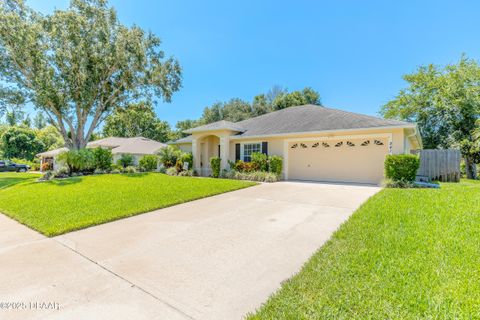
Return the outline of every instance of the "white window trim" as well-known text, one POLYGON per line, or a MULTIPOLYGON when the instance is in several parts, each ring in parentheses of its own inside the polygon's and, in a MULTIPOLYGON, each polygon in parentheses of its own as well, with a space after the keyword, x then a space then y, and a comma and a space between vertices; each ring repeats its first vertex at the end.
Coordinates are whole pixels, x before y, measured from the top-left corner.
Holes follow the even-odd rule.
POLYGON ((260 152, 263 152, 262 145, 262 141, 245 141, 247 142, 243 142, 239 145, 241 145, 240 152, 240 159, 243 161, 245 161, 244 156, 244 145, 251 144, 259 144, 260 146, 260 152))

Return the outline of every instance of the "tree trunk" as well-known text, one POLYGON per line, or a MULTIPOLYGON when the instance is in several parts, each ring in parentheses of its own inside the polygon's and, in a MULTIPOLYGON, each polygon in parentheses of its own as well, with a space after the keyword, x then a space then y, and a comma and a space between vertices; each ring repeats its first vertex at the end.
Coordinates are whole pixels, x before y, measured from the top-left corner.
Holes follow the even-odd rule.
POLYGON ((473 160, 473 159, 469 157, 465 157, 465 167, 467 179, 477 179, 477 174, 476 165, 473 160))

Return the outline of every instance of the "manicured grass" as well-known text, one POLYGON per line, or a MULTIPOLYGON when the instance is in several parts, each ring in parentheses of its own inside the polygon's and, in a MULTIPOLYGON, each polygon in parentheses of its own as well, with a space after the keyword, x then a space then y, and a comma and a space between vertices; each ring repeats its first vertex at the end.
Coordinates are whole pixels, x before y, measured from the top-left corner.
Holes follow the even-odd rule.
MULTIPOLYGON (((48 236, 52 236, 133 215, 201 198, 247 187, 256 184, 251 182, 217 179, 189 177, 175 177, 154 173, 147 174, 115 175, 101 175, 80 177, 44 182, 37 182, 31 179, 0 190, 0 211, 26 225, 48 236)), ((0 175, 0 186, 10 182, 1 182, 18 176, 15 174, 0 175)))
POLYGON ((385 189, 366 202, 306 264, 298 274, 284 284, 250 319, 479 319, 480 313, 480 182, 463 181, 459 184, 441 184, 441 189, 385 189))

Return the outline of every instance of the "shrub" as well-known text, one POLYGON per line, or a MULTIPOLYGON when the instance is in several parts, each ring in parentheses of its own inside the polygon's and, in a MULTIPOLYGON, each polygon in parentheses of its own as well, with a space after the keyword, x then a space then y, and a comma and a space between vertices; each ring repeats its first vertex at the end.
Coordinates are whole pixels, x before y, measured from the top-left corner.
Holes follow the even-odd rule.
POLYGON ((168 168, 166 168, 162 165, 158 170, 159 173, 161 173, 165 174, 167 169, 168 168))
POLYGON ((210 164, 212 171, 212 175, 214 178, 218 178, 220 174, 221 159, 218 157, 214 157, 210 158, 210 164))
POLYGON ((54 178, 54 175, 52 171, 47 171, 40 179, 40 180, 45 181, 46 181, 50 180, 54 178))
POLYGON ((235 164, 234 169, 235 171, 242 172, 252 172, 258 170, 257 164, 252 162, 245 162, 241 160, 238 160, 235 164))
POLYGON ((188 163, 188 170, 193 169, 193 154, 190 152, 186 153, 182 153, 181 156, 181 161, 184 163, 182 164, 188 163))
POLYGON ((82 149, 78 150, 70 150, 62 153, 58 156, 58 160, 65 163, 70 173, 87 172, 91 172, 94 170, 95 164, 94 156, 92 150, 88 149, 82 149))
POLYGON ((133 156, 130 154, 122 154, 122 156, 118 159, 117 164, 121 165, 124 168, 131 166, 133 166, 134 162, 133 156))
POLYGON ((273 155, 269 157, 269 172, 273 173, 279 177, 280 176, 282 172, 283 162, 283 157, 273 155))
POLYGON ((144 171, 154 171, 157 169, 158 163, 158 156, 154 155, 146 155, 142 157, 139 162, 139 167, 144 171))
POLYGON ((180 172, 183 171, 183 163, 181 159, 179 158, 176 160, 175 167, 177 171, 178 174, 180 172))
POLYGON ((389 179, 385 181, 383 185, 387 188, 416 188, 418 187, 415 183, 411 181, 402 180, 394 181, 389 179))
POLYGON ((115 169, 113 169, 109 172, 112 174, 117 174, 121 173, 121 170, 115 169))
POLYGON ((98 175, 99 174, 105 174, 109 172, 107 170, 99 169, 95 169, 94 172, 94 174, 98 175))
POLYGON ((129 173, 129 174, 133 173, 137 173, 137 168, 133 166, 128 166, 123 169, 123 173, 129 173))
POLYGON ((255 152, 251 154, 251 163, 253 163, 255 167, 256 167, 261 171, 268 171, 268 159, 267 155, 262 153, 256 152, 255 152))
POLYGON ((175 165, 177 161, 178 158, 181 157, 181 152, 179 149, 169 145, 163 148, 162 147, 158 153, 161 162, 165 168, 169 168, 175 165))
POLYGON ((70 175, 67 174, 69 173, 67 168, 61 168, 54 172, 53 173, 50 179, 55 178, 57 179, 62 178, 66 178, 70 175))
POLYGON ((399 155, 387 155, 385 162, 385 174, 386 178, 395 181, 406 181, 411 182, 415 180, 416 174, 420 164, 419 156, 411 155, 401 154, 399 155))
POLYGON ((178 176, 193 176, 194 174, 194 173, 192 169, 188 169, 190 170, 184 170, 178 173, 178 176))
POLYGON ((117 164, 111 164, 110 169, 112 171, 116 170, 117 171, 121 172, 123 169, 123 167, 121 165, 117 164))
POLYGON ((175 167, 170 167, 166 169, 166 174, 171 176, 175 176, 177 175, 177 171, 175 167))
POLYGON ((231 171, 233 170, 222 173, 222 177, 230 179, 243 180, 255 181, 264 182, 275 182, 279 179, 277 175, 273 173, 269 172, 259 171, 251 172, 247 172, 231 171))
POLYGON ((41 167, 41 171, 43 172, 53 170, 53 167, 51 163, 46 162, 42 164, 41 167))
POLYGON ((104 149, 100 147, 96 147, 98 148, 93 149, 93 153, 95 166, 95 169, 102 170, 109 170, 111 166, 112 162, 112 153, 110 149, 104 149))

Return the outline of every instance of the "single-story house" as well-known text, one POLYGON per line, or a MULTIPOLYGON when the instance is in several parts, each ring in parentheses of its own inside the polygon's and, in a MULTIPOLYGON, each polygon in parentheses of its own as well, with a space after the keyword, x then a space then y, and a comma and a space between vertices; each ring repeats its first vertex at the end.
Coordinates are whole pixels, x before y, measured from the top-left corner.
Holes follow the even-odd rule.
MULTIPOLYGON (((111 149, 113 157, 113 162, 116 163, 123 154, 129 154, 133 156, 135 165, 138 165, 140 159, 146 155, 156 154, 160 149, 166 146, 166 144, 142 137, 127 138, 119 137, 110 137, 90 142, 87 144, 87 148, 95 148, 99 147, 109 149, 111 149)), ((61 164, 57 163, 56 159, 59 154, 68 150, 66 147, 57 149, 37 154, 41 161, 41 164, 49 162, 53 169, 57 170, 61 164)))
POLYGON ((278 155, 284 158, 283 179, 288 180, 303 180, 341 182, 380 183, 384 176, 384 159, 387 154, 407 154, 422 147, 422 141, 416 124, 379 118, 315 105, 305 105, 288 108, 238 122, 221 121, 185 130, 191 135, 171 143, 183 150, 193 152, 194 167, 200 175, 211 175, 209 159, 215 156, 221 157, 221 169, 228 169, 228 162, 237 160, 250 161, 250 157, 253 152, 260 152, 270 155, 278 155))

